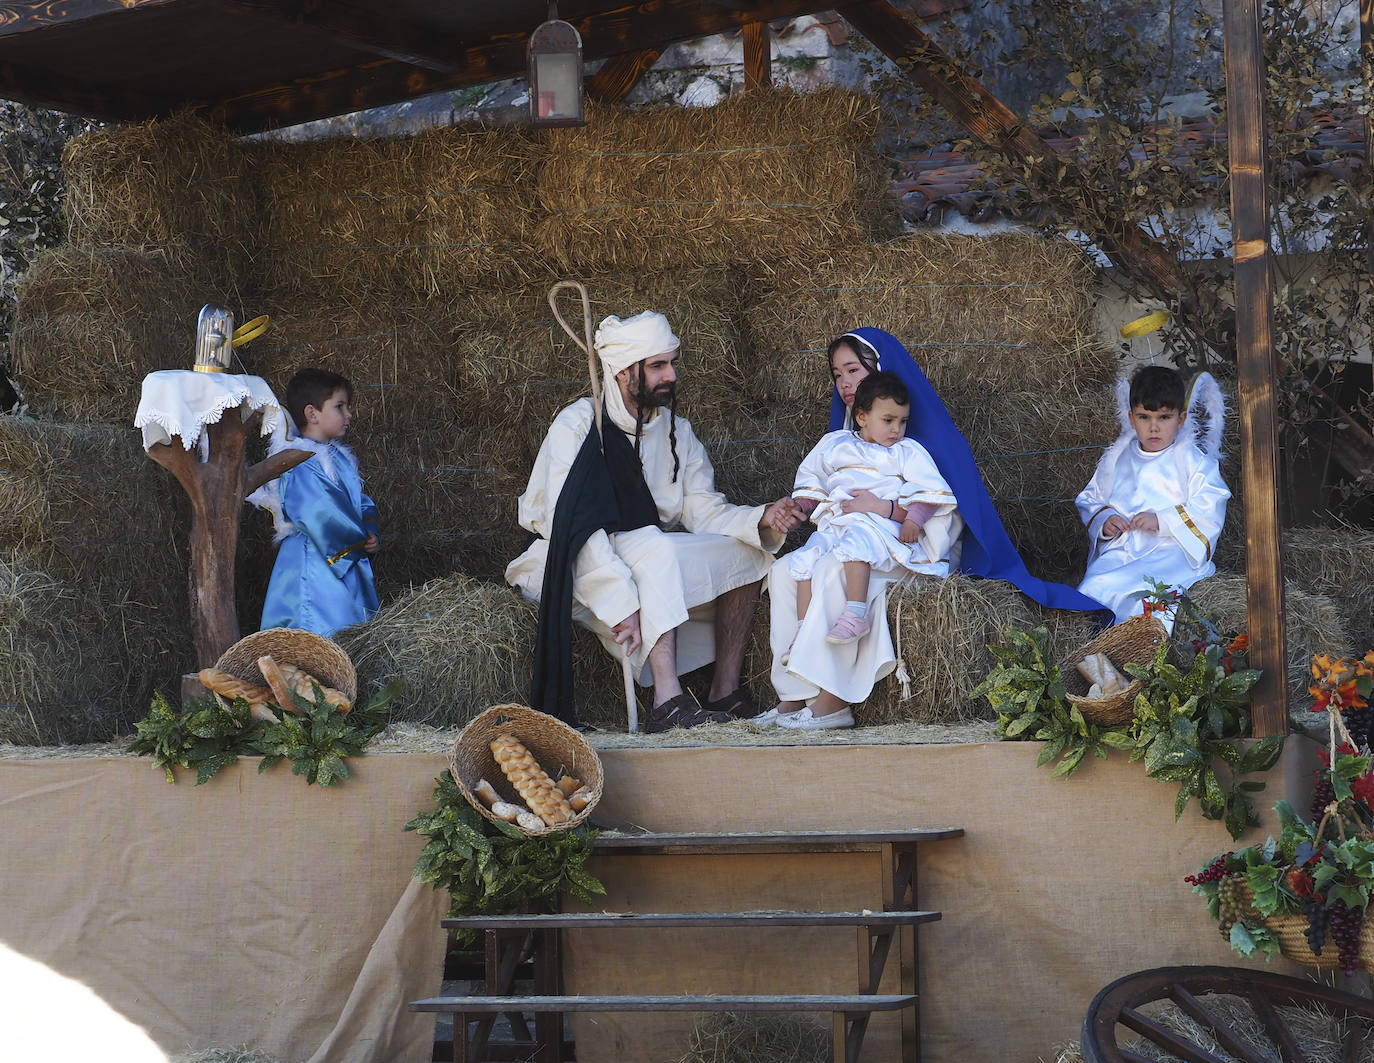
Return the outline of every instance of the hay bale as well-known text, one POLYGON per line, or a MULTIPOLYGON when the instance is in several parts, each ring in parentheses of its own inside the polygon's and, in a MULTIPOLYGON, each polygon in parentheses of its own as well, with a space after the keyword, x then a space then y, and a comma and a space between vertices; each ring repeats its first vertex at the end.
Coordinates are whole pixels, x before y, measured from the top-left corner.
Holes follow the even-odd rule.
MULTIPOLYGON (((1352 647, 1340 606, 1331 597, 1311 593, 1286 581, 1285 586, 1285 635, 1288 700, 1290 714, 1300 721, 1310 717, 1311 698, 1308 691, 1312 655, 1320 653, 1348 655, 1352 647)), ((1224 633, 1244 632, 1248 626, 1246 577, 1221 572, 1196 584, 1188 592, 1201 612, 1212 617, 1219 630, 1224 633)))
POLYGON ((957 392, 1019 397, 1026 392, 1055 393, 1067 384, 1082 391, 1109 386, 1117 375, 1116 355, 1099 340, 1093 323, 1094 271, 1080 251, 1067 242, 1022 235, 983 237, 918 235, 871 246, 835 245, 821 263, 793 263, 769 279, 765 294, 747 311, 751 345, 760 371, 750 383, 766 401, 826 402, 832 388, 824 352, 830 340, 858 326, 880 326, 902 340, 941 395, 957 392))
POLYGON ((828 246, 851 244, 896 230, 897 211, 886 193, 886 171, 875 149, 879 112, 874 100, 839 89, 825 89, 803 97, 786 91, 742 94, 706 109, 591 107, 586 126, 548 131, 548 157, 538 176, 538 200, 544 214, 535 228, 535 244, 546 259, 564 269, 607 268, 656 270, 747 262, 765 269, 774 261, 813 258, 828 246))
POLYGON ((1353 650, 1359 654, 1374 647, 1374 532, 1351 526, 1290 529, 1283 534, 1282 559, 1286 577, 1304 590, 1330 598, 1337 604, 1346 622, 1353 650))
POLYGON ((262 140, 245 149, 254 161, 266 223, 258 280, 265 291, 327 295, 332 302, 376 308, 384 296, 453 296, 472 286, 473 278, 519 277, 532 257, 525 246, 539 151, 525 131, 516 128, 468 129, 444 127, 401 138, 356 139, 349 137, 297 142, 262 140))
POLYGON ((70 141, 63 152, 64 204, 71 248, 82 250, 117 248, 123 251, 159 251, 168 262, 186 271, 206 273, 220 286, 233 293, 246 284, 248 265, 259 239, 258 206, 248 160, 231 135, 201 119, 183 113, 168 119, 98 128, 70 141))
POLYGON ((145 457, 137 430, 101 425, 76 425, 9 416, 0 418, 0 509, 8 518, 0 524, 0 551, 17 553, 62 580, 84 585, 103 580, 114 581, 125 595, 182 623, 187 619, 187 535, 179 488, 168 474, 145 457))
POLYGON ((13 552, 0 560, 0 741, 24 745, 54 745, 100 741, 131 732, 134 721, 142 717, 153 688, 173 689, 177 678, 190 667, 189 643, 183 626, 168 624, 162 613, 122 594, 117 578, 78 584, 59 580, 13 552))
POLYGON ((824 1063, 832 1058, 832 1030, 814 1020, 806 1020, 788 1015, 725 1012, 707 1016, 691 1030, 688 1050, 675 1063, 824 1063))
POLYGON ((201 307, 210 302, 236 306, 229 292, 204 277, 183 272, 162 251, 56 249, 43 252, 19 284, 17 310, 11 348, 13 372, 31 412, 70 420, 133 424, 144 376, 156 370, 189 368, 194 361, 196 323, 201 307))

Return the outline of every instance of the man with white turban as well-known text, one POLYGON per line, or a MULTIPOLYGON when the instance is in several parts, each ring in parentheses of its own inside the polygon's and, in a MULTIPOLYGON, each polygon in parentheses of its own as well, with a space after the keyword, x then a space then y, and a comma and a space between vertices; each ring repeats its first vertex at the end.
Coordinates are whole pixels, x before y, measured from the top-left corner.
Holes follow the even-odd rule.
MULTIPOLYGON (((610 315, 597 328, 594 344, 602 366, 604 414, 598 440, 591 397, 578 400, 557 414, 542 445, 517 511, 520 524, 538 537, 506 568, 506 579, 532 601, 541 601, 541 644, 555 620, 544 611, 571 569, 571 616, 593 630, 613 656, 627 656, 640 685, 653 685, 653 703, 644 725, 648 732, 754 715, 756 710, 740 687, 740 672, 760 585, 785 534, 805 518, 791 498, 753 507, 731 505, 715 488, 712 464, 688 422, 674 415, 679 342, 662 313, 644 312, 624 320, 610 315), (681 687, 679 676, 715 660, 708 703, 703 707, 681 687), (586 513, 590 496, 600 493, 608 502, 594 516, 586 513)), ((542 695, 538 662, 533 703, 545 699, 542 709, 569 720, 572 714, 570 673, 557 694, 542 695)))

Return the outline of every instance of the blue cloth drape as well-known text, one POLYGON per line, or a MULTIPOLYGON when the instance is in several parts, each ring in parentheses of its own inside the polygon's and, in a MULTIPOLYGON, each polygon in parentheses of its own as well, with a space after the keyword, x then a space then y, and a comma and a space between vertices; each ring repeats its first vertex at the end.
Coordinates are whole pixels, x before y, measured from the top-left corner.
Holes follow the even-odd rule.
MULTIPOLYGON (((909 389, 912 405, 906 434, 924 446, 955 493, 959 512, 965 523, 959 569, 968 575, 1006 580, 1040 605, 1052 608, 1098 612, 1109 622, 1111 614, 1102 604, 1071 587, 1033 577, 1010 540, 990 498, 969 445, 924 374, 904 346, 890 333, 871 327, 854 328, 850 334, 860 338, 877 352, 879 369, 897 374, 909 389)), ((831 431, 844 427, 846 408, 837 391, 833 394, 830 424, 831 431)))

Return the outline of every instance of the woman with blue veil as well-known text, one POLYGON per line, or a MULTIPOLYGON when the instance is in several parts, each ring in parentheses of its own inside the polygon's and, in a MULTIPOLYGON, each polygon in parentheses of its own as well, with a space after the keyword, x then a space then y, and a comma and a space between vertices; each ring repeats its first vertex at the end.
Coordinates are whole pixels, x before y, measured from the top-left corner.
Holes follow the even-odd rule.
MULTIPOLYGON (((1099 602, 1066 585, 1046 581, 1031 575, 1005 530, 985 486, 970 447, 919 366, 896 337, 880 329, 864 327, 845 334, 828 347, 836 384, 831 406, 830 431, 849 427, 849 408, 858 380, 879 369, 899 375, 911 394, 907 435, 924 446, 957 498, 957 510, 964 523, 957 568, 966 575, 1007 581, 1044 607, 1100 613, 1107 622, 1111 613, 1099 602)), ((873 578, 869 587, 868 616, 874 621, 870 632, 853 645, 828 644, 823 636, 845 606, 841 574, 817 570, 812 578, 813 600, 800 622, 796 614, 796 583, 781 560, 770 569, 772 677, 780 702, 757 722, 804 729, 852 726, 853 718, 847 707, 865 701, 876 683, 896 669, 896 653, 885 620, 886 586, 890 579, 873 578)), ((844 505, 862 509, 867 500, 857 497, 844 505)), ((885 511, 888 503, 869 499, 885 511)))

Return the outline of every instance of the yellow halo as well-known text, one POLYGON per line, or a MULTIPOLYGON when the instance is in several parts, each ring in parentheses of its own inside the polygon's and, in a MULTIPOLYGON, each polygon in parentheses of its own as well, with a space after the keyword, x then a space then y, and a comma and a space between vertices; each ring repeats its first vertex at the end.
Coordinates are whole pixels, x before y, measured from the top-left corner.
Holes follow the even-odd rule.
POLYGON ((262 315, 244 323, 233 332, 232 343, 234 347, 244 344, 262 335, 270 325, 270 315, 262 315))
POLYGON ((1133 320, 1120 329, 1120 336, 1124 338, 1137 338, 1156 331, 1165 325, 1169 319, 1169 313, 1162 311, 1158 311, 1133 320))

